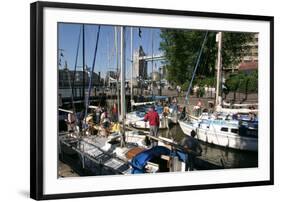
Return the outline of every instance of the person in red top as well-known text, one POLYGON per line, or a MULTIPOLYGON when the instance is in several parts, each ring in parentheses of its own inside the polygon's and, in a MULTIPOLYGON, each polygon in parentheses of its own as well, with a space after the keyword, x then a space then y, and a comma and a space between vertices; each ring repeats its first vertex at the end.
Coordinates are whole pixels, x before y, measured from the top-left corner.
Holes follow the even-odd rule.
POLYGON ((112 121, 114 122, 118 122, 118 108, 116 102, 114 102, 112 109, 112 121))
MULTIPOLYGON (((158 137, 159 126, 160 122, 159 119, 159 115, 156 110, 155 112, 154 106, 153 108, 152 106, 149 110, 149 112, 145 115, 144 120, 145 121, 149 121, 150 129, 150 135, 156 137, 158 137)), ((157 146, 158 142, 154 140, 152 140, 152 146, 157 146)))

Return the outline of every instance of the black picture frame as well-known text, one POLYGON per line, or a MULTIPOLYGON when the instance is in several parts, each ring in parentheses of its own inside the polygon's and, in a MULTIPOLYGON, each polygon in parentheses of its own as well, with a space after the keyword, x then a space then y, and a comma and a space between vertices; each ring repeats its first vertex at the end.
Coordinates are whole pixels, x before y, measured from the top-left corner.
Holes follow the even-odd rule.
POLYGON ((210 189, 236 187, 257 186, 262 185, 274 185, 274 79, 274 17, 270 16, 245 15, 221 13, 188 11, 144 8, 95 5, 68 3, 46 2, 36 2, 31 4, 30 9, 30 60, 31 64, 30 69, 30 152, 30 197, 37 200, 70 198, 102 196, 145 193, 160 192, 183 191, 189 190, 210 189), (43 107, 44 103, 43 90, 43 31, 44 33, 43 26, 44 20, 43 9, 48 7, 51 8, 69 9, 92 10, 107 11, 154 14, 186 16, 232 19, 245 20, 266 21, 270 23, 270 99, 270 126, 269 130, 270 136, 270 179, 265 181, 256 181, 236 183, 230 183, 210 184, 186 186, 143 188, 143 189, 120 190, 104 191, 99 191, 76 193, 57 194, 45 195, 43 192, 43 130, 43 107))

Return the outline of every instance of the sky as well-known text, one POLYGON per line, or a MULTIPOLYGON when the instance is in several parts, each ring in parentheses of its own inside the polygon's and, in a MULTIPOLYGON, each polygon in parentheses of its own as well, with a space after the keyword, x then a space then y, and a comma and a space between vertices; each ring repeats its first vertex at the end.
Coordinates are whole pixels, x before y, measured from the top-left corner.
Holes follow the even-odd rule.
MULTIPOLYGON (((58 48, 59 50, 63 49, 63 57, 60 57, 62 66, 58 68, 63 68, 65 59, 67 62, 69 69, 74 69, 77 49, 79 45, 78 53, 77 66, 82 68, 82 24, 64 23, 59 23, 58 36, 58 48)), ((97 54, 95 68, 94 70, 96 73, 101 72, 102 77, 104 77, 107 71, 116 70, 116 55, 114 31, 114 26, 106 26, 102 25, 100 31, 100 35, 97 54)), ((154 55, 162 53, 159 49, 161 40, 160 33, 160 29, 154 28, 141 28, 141 37, 139 37, 139 27, 133 27, 133 50, 136 51, 141 44, 146 55, 151 55, 153 50, 154 55), (152 40, 152 35, 153 37, 153 43, 152 40)), ((93 25, 87 24, 85 27, 85 62, 88 67, 92 68, 95 47, 97 35, 98 25, 93 25)), ((131 32, 131 27, 126 27, 125 31, 126 51, 126 78, 129 79, 131 74, 131 38, 130 40, 131 32)), ((154 71, 161 66, 161 61, 154 61, 154 71)), ((148 73, 152 72, 152 63, 148 61, 148 73)), ((120 30, 118 27, 118 46, 120 49, 120 30)))

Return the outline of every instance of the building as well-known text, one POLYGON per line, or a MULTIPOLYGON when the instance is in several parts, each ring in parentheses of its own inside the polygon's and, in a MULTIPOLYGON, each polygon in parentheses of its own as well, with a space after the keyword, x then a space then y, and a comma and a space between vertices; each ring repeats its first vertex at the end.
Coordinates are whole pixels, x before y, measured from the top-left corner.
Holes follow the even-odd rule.
MULTIPOLYGON (((58 93, 61 97, 61 98, 70 97, 72 96, 72 91, 73 79, 74 77, 74 81, 73 96, 76 97, 82 97, 84 96, 83 89, 85 89, 85 93, 87 92, 89 84, 90 78, 90 72, 88 68, 87 71, 77 70, 74 76, 74 71, 66 68, 62 69, 58 69, 58 85, 59 86, 58 93), (83 84, 85 84, 84 88, 83 84)), ((97 87, 102 85, 103 79, 100 78, 100 71, 99 74, 95 73, 93 75, 92 83, 92 87, 97 87)))
MULTIPOLYGON (((68 88, 70 87, 70 83, 72 85, 73 80, 74 72, 73 70, 65 69, 59 69, 59 76, 58 80, 59 84, 59 88, 68 88)), ((86 86, 90 85, 89 84, 90 76, 90 72, 88 71, 82 72, 84 71, 79 70, 75 72, 74 83, 75 86, 83 86, 84 82, 86 86), (84 76, 83 78, 83 74, 84 72, 84 76), (84 77, 84 81, 83 80, 84 77)), ((98 74, 94 72, 92 82, 93 86, 99 86, 100 84, 100 73, 98 74)))
POLYGON ((250 47, 250 51, 249 54, 245 55, 243 59, 243 62, 258 62, 258 34, 255 34, 254 39, 255 40, 251 43, 250 43, 246 45, 250 47))
POLYGON ((148 75, 147 74, 147 61, 143 59, 144 60, 140 60, 139 58, 145 56, 147 56, 146 55, 143 50, 142 46, 140 46, 139 50, 134 53, 133 60, 133 78, 135 79, 139 78, 143 79, 147 79, 148 75))
POLYGON ((245 72, 252 71, 258 69, 258 34, 255 34, 254 36, 254 40, 251 42, 245 45, 249 50, 243 57, 241 61, 238 65, 236 65, 229 67, 223 67, 223 69, 227 74, 239 71, 247 71, 245 72))
POLYGON ((159 67, 159 71, 161 75, 162 80, 163 79, 166 79, 168 74, 168 71, 167 66, 163 65, 165 66, 161 66, 159 67))
POLYGON ((116 84, 118 76, 116 71, 107 71, 105 78, 105 84, 106 86, 111 87, 116 86, 116 84))
POLYGON ((239 71, 248 72, 248 73, 257 69, 258 69, 258 34, 255 34, 254 39, 254 41, 246 45, 250 48, 250 49, 249 53, 243 57, 242 61, 241 62, 238 66, 238 69, 239 71))

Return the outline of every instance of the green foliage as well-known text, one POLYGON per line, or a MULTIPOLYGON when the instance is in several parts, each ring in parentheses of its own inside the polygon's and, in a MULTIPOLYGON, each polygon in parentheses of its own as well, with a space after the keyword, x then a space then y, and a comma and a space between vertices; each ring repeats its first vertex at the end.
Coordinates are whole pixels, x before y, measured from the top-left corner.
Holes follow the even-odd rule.
POLYGON ((203 78, 197 79, 196 83, 197 85, 202 87, 209 86, 215 86, 216 81, 215 77, 205 77, 207 78, 203 78))
POLYGON ((200 86, 198 90, 197 91, 197 97, 203 97, 205 93, 205 90, 203 86, 200 86))
POLYGON ((190 82, 191 81, 187 80, 181 85, 181 89, 184 91, 187 91, 189 86, 190 82))
POLYGON ((230 75, 228 79, 226 81, 226 85, 229 89, 230 91, 235 92, 241 92, 246 93, 250 92, 253 93, 257 93, 258 91, 258 72, 257 70, 247 74, 243 72, 238 72, 240 73, 230 75))
MULTIPOLYGON (((162 41, 160 44, 160 48, 164 53, 167 59, 165 63, 168 71, 167 80, 186 87, 187 81, 191 80, 193 70, 195 66, 198 55, 206 32, 204 31, 197 31, 173 29, 162 29, 161 34, 162 41)), ((252 41, 254 34, 248 33, 237 33, 223 32, 222 43, 222 63, 223 67, 230 67, 238 64, 241 60, 244 54, 248 52, 248 48, 245 44, 252 41)), ((203 85, 202 77, 206 85, 209 83, 213 84, 215 74, 215 70, 217 51, 216 32, 208 32, 207 41, 203 50, 198 69, 197 70, 194 83, 197 83, 203 85)))

